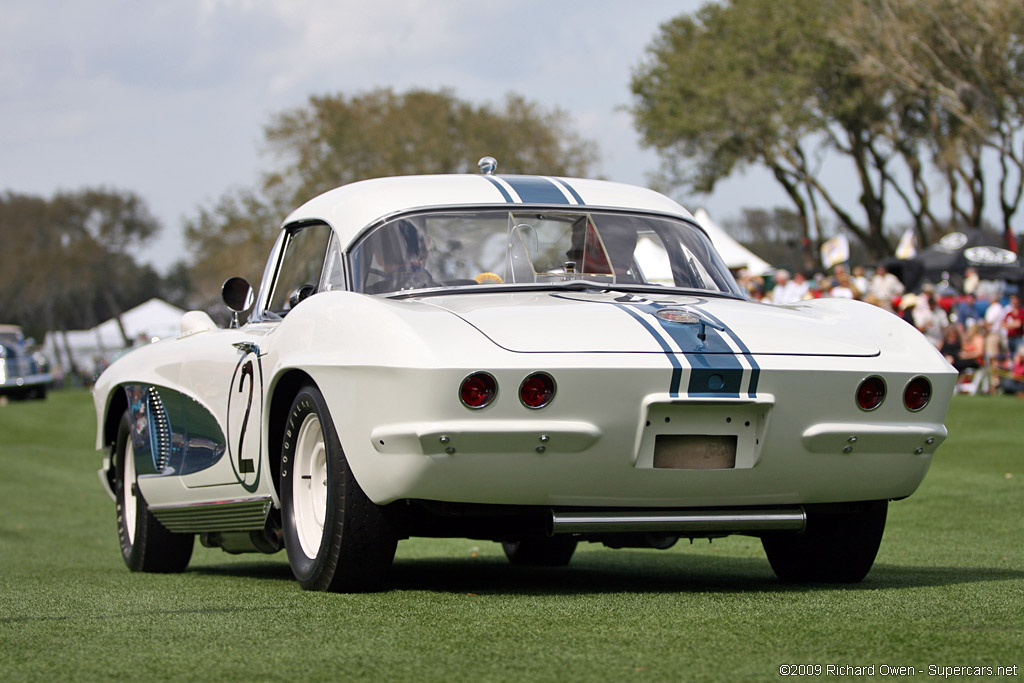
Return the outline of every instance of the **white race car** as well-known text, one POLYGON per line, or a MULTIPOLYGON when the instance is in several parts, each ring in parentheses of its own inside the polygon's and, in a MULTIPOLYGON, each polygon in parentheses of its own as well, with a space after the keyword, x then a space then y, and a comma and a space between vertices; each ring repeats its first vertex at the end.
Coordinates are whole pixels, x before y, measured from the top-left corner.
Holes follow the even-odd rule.
POLYGON ((881 540, 888 502, 914 493, 946 433, 944 419, 957 374, 920 333, 891 313, 861 302, 832 298, 775 307, 747 301, 705 234, 685 209, 654 191, 607 181, 485 174, 399 177, 357 182, 323 194, 289 215, 268 260, 258 295, 239 277, 225 282, 224 299, 236 313, 236 323, 220 330, 205 312, 186 313, 179 336, 144 347, 117 360, 97 381, 98 447, 106 452, 101 478, 116 505, 122 552, 130 570, 183 571, 195 541, 233 553, 285 551, 302 587, 343 592, 379 588, 401 539, 411 536, 460 537, 498 541, 513 564, 566 565, 581 540, 617 547, 669 547, 679 538, 713 538, 735 533, 760 536, 774 572, 784 581, 856 582, 869 572, 881 540), (237 313, 253 307, 246 323, 238 326, 237 313))

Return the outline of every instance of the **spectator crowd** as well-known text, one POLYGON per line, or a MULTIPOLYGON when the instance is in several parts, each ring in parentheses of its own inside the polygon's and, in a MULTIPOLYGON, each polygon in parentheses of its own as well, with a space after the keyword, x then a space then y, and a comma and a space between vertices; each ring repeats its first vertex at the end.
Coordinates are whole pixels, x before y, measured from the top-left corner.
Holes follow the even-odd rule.
POLYGON ((961 374, 962 381, 968 382, 982 373, 987 380, 985 389, 993 393, 1000 391, 1024 398, 1024 314, 1017 288, 1000 281, 981 280, 973 269, 967 269, 961 290, 953 290, 945 281, 938 286, 926 283, 916 292, 907 291, 898 277, 879 264, 870 276, 862 265, 849 269, 840 263, 828 274, 819 272, 810 277, 803 273, 779 269, 769 278, 740 273, 739 281, 752 299, 775 305, 787 305, 814 298, 839 297, 860 300, 886 309, 920 330, 961 374))

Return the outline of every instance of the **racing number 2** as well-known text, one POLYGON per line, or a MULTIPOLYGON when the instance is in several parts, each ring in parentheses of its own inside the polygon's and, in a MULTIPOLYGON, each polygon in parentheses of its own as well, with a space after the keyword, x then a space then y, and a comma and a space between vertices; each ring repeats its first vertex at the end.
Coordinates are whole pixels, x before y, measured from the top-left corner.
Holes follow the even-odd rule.
POLYGON ((242 366, 237 392, 242 393, 244 388, 246 378, 248 378, 248 392, 247 403, 240 430, 238 445, 238 472, 242 475, 255 472, 254 460, 245 458, 243 448, 246 431, 251 410, 254 392, 254 365, 252 359, 248 359, 242 366))

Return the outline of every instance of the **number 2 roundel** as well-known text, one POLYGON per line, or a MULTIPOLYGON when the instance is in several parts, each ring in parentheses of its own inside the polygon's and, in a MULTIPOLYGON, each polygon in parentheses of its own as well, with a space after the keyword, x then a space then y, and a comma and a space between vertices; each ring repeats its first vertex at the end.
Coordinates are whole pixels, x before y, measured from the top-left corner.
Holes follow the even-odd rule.
POLYGON ((261 360, 256 349, 244 353, 236 365, 229 390, 227 416, 227 446, 230 463, 237 479, 247 491, 254 492, 259 484, 262 465, 262 447, 260 435, 260 427, 263 408, 263 377, 261 360))

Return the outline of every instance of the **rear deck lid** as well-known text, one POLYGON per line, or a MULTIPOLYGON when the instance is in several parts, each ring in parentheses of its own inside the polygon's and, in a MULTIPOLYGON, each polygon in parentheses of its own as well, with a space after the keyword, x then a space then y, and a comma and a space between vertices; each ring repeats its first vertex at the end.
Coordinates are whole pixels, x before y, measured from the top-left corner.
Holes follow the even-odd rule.
POLYGON ((878 356, 880 347, 854 325, 849 315, 836 307, 808 305, 774 306, 729 298, 594 290, 582 291, 545 291, 478 293, 422 298, 422 302, 444 309, 469 323, 500 347, 520 353, 617 353, 763 354, 838 356, 878 356))

